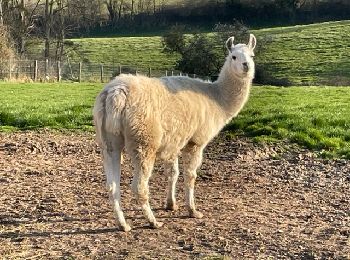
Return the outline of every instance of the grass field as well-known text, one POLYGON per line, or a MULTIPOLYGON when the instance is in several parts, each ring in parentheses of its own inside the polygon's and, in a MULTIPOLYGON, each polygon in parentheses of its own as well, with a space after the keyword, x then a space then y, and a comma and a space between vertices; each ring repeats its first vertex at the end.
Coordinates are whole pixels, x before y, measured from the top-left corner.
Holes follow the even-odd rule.
POLYGON ((1 92, 0 99, 0 131, 24 129, 36 129, 46 127, 57 129, 74 129, 91 130, 92 126, 91 117, 91 109, 95 98, 97 94, 102 88, 101 84, 80 84, 76 83, 58 84, 52 84, 48 83, 42 84, 14 84, 0 83, 0 88, 1 92))
MULTIPOLYGON (((242 112, 227 128, 229 135, 243 134, 252 137, 256 140, 272 141, 283 140, 289 140, 314 150, 321 151, 323 155, 350 158, 350 105, 350 88, 344 87, 297 87, 281 88, 264 86, 253 88, 250 100, 242 112)), ((69 129, 92 130, 92 119, 91 112, 94 100, 97 94, 102 88, 102 84, 37 84, 18 84, 0 83, 1 94, 0 99, 0 131, 8 131, 22 129, 36 129, 44 127, 56 129, 69 129)))
POLYGON ((309 25, 289 27, 284 27, 268 29, 262 29, 255 32, 259 36, 268 36, 272 38, 272 42, 265 51, 261 53, 260 57, 257 57, 257 63, 264 66, 270 74, 280 79, 286 79, 292 84, 304 85, 307 84, 320 84, 341 85, 349 84, 350 80, 350 21, 342 21, 340 22, 331 22, 309 25))
MULTIPOLYGON (((272 41, 267 47, 265 51, 256 57, 256 63, 264 68, 266 72, 281 84, 302 85, 349 85, 350 81, 350 21, 341 21, 299 26, 270 28, 252 31, 259 37, 266 37, 272 41)), ((133 67, 144 68, 151 67, 155 70, 173 69, 179 56, 166 54, 162 52, 161 36, 149 36, 147 37, 131 37, 93 38, 71 39, 66 41, 68 54, 71 61, 81 61, 94 63, 117 64, 129 65, 133 67)), ((43 48, 38 42, 34 42, 30 47, 32 57, 38 57, 43 48)))

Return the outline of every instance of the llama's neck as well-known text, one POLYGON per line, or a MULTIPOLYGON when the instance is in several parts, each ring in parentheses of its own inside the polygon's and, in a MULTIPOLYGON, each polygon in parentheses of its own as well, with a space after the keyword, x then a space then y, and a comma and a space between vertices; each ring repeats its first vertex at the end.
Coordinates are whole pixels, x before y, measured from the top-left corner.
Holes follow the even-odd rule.
POLYGON ((221 108, 225 114, 227 120, 228 120, 236 116, 243 107, 246 102, 248 98, 252 82, 253 77, 249 76, 241 78, 233 74, 230 70, 229 65, 227 60, 222 69, 216 82, 218 89, 217 101, 221 108))

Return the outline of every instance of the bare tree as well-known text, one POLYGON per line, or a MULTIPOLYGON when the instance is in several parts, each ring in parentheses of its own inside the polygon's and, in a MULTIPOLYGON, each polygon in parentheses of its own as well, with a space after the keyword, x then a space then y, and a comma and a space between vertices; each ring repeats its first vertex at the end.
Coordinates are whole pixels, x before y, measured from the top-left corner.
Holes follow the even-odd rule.
POLYGON ((35 21, 38 17, 36 12, 38 7, 41 0, 36 0, 36 2, 31 1, 30 3, 25 0, 12 0, 10 4, 11 8, 8 10, 12 13, 9 15, 8 22, 15 40, 18 52, 20 56, 24 56, 26 40, 30 36, 31 32, 35 29, 35 21))
POLYGON ((45 30, 45 43, 44 56, 46 59, 50 57, 50 49, 51 33, 53 14, 53 7, 54 1, 52 0, 45 0, 45 11, 44 18, 45 24, 44 22, 45 30))

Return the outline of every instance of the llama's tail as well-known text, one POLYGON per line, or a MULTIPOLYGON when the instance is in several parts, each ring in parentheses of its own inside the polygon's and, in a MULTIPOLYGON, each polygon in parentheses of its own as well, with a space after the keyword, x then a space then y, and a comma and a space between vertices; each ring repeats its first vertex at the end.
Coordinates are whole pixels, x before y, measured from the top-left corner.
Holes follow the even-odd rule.
POLYGON ((123 118, 125 110, 127 95, 127 87, 124 83, 115 81, 110 83, 112 84, 106 86, 96 99, 95 105, 93 111, 93 115, 96 132, 96 140, 100 147, 106 147, 106 133, 110 133, 119 136, 123 134, 123 118))

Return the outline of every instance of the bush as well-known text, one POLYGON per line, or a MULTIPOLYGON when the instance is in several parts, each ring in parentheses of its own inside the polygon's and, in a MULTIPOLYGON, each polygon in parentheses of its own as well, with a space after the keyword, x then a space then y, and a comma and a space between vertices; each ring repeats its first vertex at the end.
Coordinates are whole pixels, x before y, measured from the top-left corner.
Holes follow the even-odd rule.
POLYGON ((176 25, 176 26, 171 27, 171 29, 164 35, 162 40, 163 48, 165 52, 174 52, 183 53, 185 46, 185 44, 184 27, 176 25))
POLYGON ((177 63, 176 69, 180 70, 187 73, 200 75, 205 76, 214 75, 218 73, 221 67, 222 60, 216 48, 216 42, 211 38, 207 36, 198 34, 191 38, 185 46, 182 51, 182 57, 177 63))
POLYGON ((0 26, 0 69, 3 70, 7 70, 8 68, 8 60, 14 59, 16 57, 12 41, 10 37, 6 27, 4 26, 0 26))
POLYGON ((214 76, 218 74, 222 65, 222 61, 226 53, 226 48, 222 52, 217 46, 224 46, 225 41, 231 36, 234 35, 241 39, 245 35, 248 40, 249 37, 248 28, 236 20, 232 25, 222 24, 217 24, 214 28, 214 36, 209 36, 205 34, 196 34, 192 37, 188 37, 187 42, 184 35, 184 28, 180 26, 173 26, 168 33, 164 36, 162 40, 165 52, 176 52, 181 54, 181 58, 178 60, 176 68, 182 72, 204 76, 214 76))
MULTIPOLYGON (((177 63, 176 69, 186 73, 195 74, 202 76, 209 76, 213 79, 218 75, 227 52, 225 44, 226 40, 231 36, 235 36, 235 43, 248 43, 250 31, 248 27, 241 22, 234 20, 232 24, 216 24, 213 29, 213 34, 196 34, 192 37, 189 36, 185 38, 184 33, 184 28, 179 26, 172 27, 168 33, 163 38, 164 52, 176 52, 182 55, 181 56, 177 63)), ((277 78, 268 71, 269 64, 257 62, 256 67, 255 83, 288 86, 292 84, 287 78, 277 78)), ((258 45, 254 51, 257 57, 266 49, 269 44, 273 42, 273 37, 258 37, 258 45)))
POLYGON ((6 27, 4 26, 0 26, 0 56, 2 60, 6 60, 13 59, 15 56, 15 52, 13 46, 12 41, 10 37, 6 27))
POLYGON ((217 40, 218 44, 222 45, 225 52, 226 54, 226 48, 225 44, 224 44, 229 37, 234 36, 235 38, 235 42, 248 42, 249 40, 249 32, 250 34, 248 27, 246 26, 241 22, 237 20, 234 20, 232 24, 223 24, 219 23, 215 25, 213 30, 215 33, 217 40))

